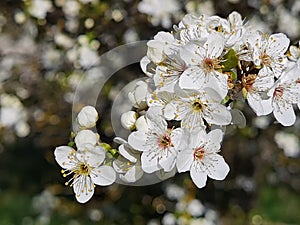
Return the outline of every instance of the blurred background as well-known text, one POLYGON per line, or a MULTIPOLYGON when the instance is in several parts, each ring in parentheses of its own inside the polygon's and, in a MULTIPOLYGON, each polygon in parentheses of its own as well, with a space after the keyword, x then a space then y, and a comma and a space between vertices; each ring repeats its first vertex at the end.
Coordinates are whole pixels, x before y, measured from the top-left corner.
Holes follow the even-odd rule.
MULTIPOLYGON (((270 225, 300 225, 300 144, 300 120, 292 127, 285 128, 275 123, 272 117, 255 117, 253 112, 245 105, 241 104, 237 107, 242 109, 247 119, 247 126, 241 129, 229 128, 222 147, 222 154, 231 168, 229 175, 224 181, 216 182, 209 180, 205 188, 197 189, 189 178, 189 174, 183 174, 154 185, 141 187, 125 186, 117 184, 107 187, 98 187, 92 200, 83 205, 76 202, 71 188, 63 186, 65 181, 53 157, 54 147, 68 144, 72 122, 72 104, 75 91, 81 79, 88 77, 101 77, 102 73, 101 68, 93 66, 99 61, 101 54, 123 44, 141 40, 150 40, 159 30, 170 31, 173 24, 177 24, 186 13, 226 16, 233 10, 238 11, 249 25, 253 24, 266 33, 283 32, 289 36, 292 45, 297 45, 300 38, 300 1, 294 0, 210 0, 81 0, 1 0, 0 5, 0 225, 75 225, 90 224, 113 225, 176 225, 212 225, 216 224, 229 225, 265 224, 270 225)), ((109 114, 113 98, 131 80, 143 76, 137 63, 121 70, 107 82, 101 93, 101 101, 97 108, 100 113, 100 120, 97 126, 103 141, 111 142, 114 136, 109 114)))

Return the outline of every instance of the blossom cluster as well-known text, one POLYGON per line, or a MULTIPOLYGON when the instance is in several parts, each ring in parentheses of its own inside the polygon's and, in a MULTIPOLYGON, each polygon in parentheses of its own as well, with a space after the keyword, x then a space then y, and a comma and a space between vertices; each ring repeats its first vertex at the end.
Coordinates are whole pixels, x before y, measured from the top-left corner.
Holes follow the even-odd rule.
MULTIPOLYGON (((66 146, 55 149, 56 159, 63 168, 74 174, 72 180, 77 199, 81 202, 87 201, 92 196, 94 184, 107 185, 117 180, 123 183, 143 185, 147 183, 143 178, 153 174, 156 178, 165 179, 188 170, 195 185, 200 189, 206 185, 207 177, 217 180, 224 180, 230 170, 228 165, 219 153, 226 126, 234 124, 241 126, 244 122, 244 117, 241 111, 235 108, 235 101, 245 101, 258 116, 273 114, 275 119, 284 126, 292 126, 296 120, 294 105, 300 107, 300 49, 294 45, 289 48, 290 40, 284 33, 267 34, 247 26, 239 13, 233 11, 226 19, 218 16, 195 16, 188 13, 171 32, 159 32, 147 43, 148 47, 147 55, 141 60, 141 67, 146 76, 145 81, 138 81, 134 90, 127 95, 132 105, 132 110, 124 113, 120 118, 123 127, 131 131, 127 141, 116 136, 115 141, 120 144, 116 155, 107 144, 100 144, 96 134, 91 131, 81 130, 75 135, 75 144, 78 151, 66 146), (112 154, 112 161, 105 159, 105 152, 112 154)), ((78 121, 81 127, 90 127, 95 125, 97 114, 91 106, 87 106, 78 114, 78 121)))

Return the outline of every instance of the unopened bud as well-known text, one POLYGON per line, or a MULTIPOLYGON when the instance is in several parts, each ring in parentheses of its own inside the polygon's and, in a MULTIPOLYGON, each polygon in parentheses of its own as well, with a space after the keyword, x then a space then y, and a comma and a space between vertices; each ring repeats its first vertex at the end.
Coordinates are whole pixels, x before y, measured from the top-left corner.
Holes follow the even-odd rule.
POLYGON ((84 106, 86 107, 82 108, 77 117, 77 120, 81 128, 90 128, 95 126, 98 119, 98 114, 95 108, 91 106, 84 106))
POLYGON ((128 111, 128 112, 123 113, 121 117, 121 123, 124 128, 130 130, 134 130, 135 128, 135 123, 137 119, 138 115, 136 112, 132 111, 128 111))

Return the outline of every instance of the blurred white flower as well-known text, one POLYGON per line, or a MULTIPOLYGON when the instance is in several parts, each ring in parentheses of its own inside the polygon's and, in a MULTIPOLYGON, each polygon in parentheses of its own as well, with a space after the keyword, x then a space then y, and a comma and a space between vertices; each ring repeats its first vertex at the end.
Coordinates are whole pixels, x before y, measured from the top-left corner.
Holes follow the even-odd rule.
POLYGON ((57 45, 65 48, 68 49, 72 47, 73 47, 74 43, 74 40, 65 34, 61 33, 56 33, 54 37, 54 40, 57 45))
POLYGON ((8 127, 9 128, 13 128, 16 132, 17 136, 24 137, 28 135, 30 131, 30 127, 27 123, 28 115, 25 108, 24 107, 21 102, 16 96, 3 93, 0 97, 0 126, 8 127))
POLYGON ((139 4, 138 6, 138 10, 142 13, 144 13, 150 16, 150 18, 152 25, 157 26, 160 24, 165 28, 170 28, 172 24, 171 17, 175 14, 180 12, 180 6, 178 1, 176 0, 162 0, 164 1, 156 0, 142 0, 139 4))
POLYGON ((295 158, 299 156, 300 150, 300 145, 299 138, 294 134, 289 133, 280 131, 278 133, 277 131, 274 137, 276 144, 277 142, 278 147, 284 150, 284 154, 289 157, 293 157, 295 158))
POLYGON ((67 16, 74 17, 78 16, 81 6, 80 5, 78 2, 79 1, 73 0, 68 0, 63 4, 62 9, 67 16))
POLYGON ((90 106, 86 106, 81 109, 82 110, 78 113, 77 118, 78 124, 79 124, 81 128, 90 128, 95 126, 98 119, 98 113, 94 107, 90 106))
POLYGON ((51 11, 53 6, 51 1, 49 0, 32 0, 30 5, 28 9, 29 13, 33 16, 39 19, 45 19, 47 12, 49 12, 51 11))
POLYGON ((183 198, 185 194, 185 190, 181 187, 175 184, 168 184, 165 189, 166 194, 167 198, 169 198, 171 200, 176 200, 178 201, 183 198))
POLYGON ((166 213, 163 218, 162 220, 162 224, 165 225, 172 225, 176 224, 176 217, 171 213, 166 213))
POLYGON ((84 68, 90 68, 88 67, 96 66, 98 64, 100 59, 99 58, 97 51, 94 50, 86 46, 82 46, 78 49, 79 53, 79 61, 80 65, 84 68))
POLYGON ((188 203, 187 208, 188 209, 186 209, 188 213, 192 216, 196 217, 200 216, 204 214, 205 208, 201 202, 197 199, 194 199, 188 203))

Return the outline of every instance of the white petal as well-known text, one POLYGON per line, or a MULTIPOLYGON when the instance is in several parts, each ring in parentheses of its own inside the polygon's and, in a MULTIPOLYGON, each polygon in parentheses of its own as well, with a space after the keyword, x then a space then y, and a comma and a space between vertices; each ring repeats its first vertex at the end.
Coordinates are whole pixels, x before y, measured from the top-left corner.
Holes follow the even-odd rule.
POLYGON ((99 139, 99 136, 90 130, 83 130, 79 131, 74 140, 76 145, 79 150, 83 150, 85 145, 87 144, 96 145, 99 139))
POLYGON ((284 126, 290 126, 294 124, 296 120, 296 118, 292 104, 282 103, 284 104, 277 103, 279 104, 274 103, 273 105, 274 109, 273 112, 274 116, 278 122, 282 124, 284 126))
POLYGON ((136 156, 136 154, 132 154, 132 151, 130 151, 127 149, 126 149, 125 145, 121 145, 120 147, 119 145, 119 153, 128 160, 133 163, 136 163, 137 160, 135 156, 136 156))
POLYGON ((142 151, 148 150, 148 147, 150 146, 146 146, 146 141, 148 136, 146 132, 146 131, 141 130, 143 131, 136 131, 130 134, 128 138, 128 142, 130 146, 137 150, 142 151))
POLYGON ((202 69, 197 66, 191 66, 183 72, 179 79, 179 84, 180 88, 187 89, 199 89, 204 86, 205 78, 205 74, 202 69))
POLYGON ((208 171, 208 176, 213 179, 218 180, 224 180, 228 173, 230 169, 229 168, 229 167, 225 161, 223 157, 217 154, 216 153, 213 157, 211 164, 212 166, 207 167, 208 171))
POLYGON ((193 166, 191 168, 190 175, 195 185, 199 188, 203 188, 206 184, 207 178, 207 174, 201 170, 196 167, 194 163, 193 166))
POLYGON ((141 156, 141 160, 142 166, 143 171, 147 173, 151 173, 160 170, 161 168, 158 164, 158 158, 153 156, 148 153, 150 152, 143 152, 141 156))
POLYGON ((269 37, 268 45, 266 53, 269 54, 271 55, 269 56, 277 56, 273 54, 282 55, 287 51, 290 41, 285 34, 281 33, 277 33, 279 34, 274 34, 269 37))
POLYGON ((90 175, 94 183, 98 185, 105 186, 109 185, 115 182, 116 178, 116 174, 112 167, 104 165, 93 169, 92 173, 90 175))
POLYGON ((131 182, 129 183, 135 182, 140 179, 143 175, 143 171, 140 166, 134 166, 132 167, 127 171, 125 175, 121 175, 120 178, 126 182, 131 182))
POLYGON ((229 112, 231 112, 232 118, 232 124, 237 126, 239 128, 244 128, 246 125, 246 119, 244 115, 241 110, 235 109, 233 109, 229 112))
POLYGON ((147 121, 145 117, 146 116, 141 116, 136 120, 135 125, 137 131, 146 131, 148 130, 148 126, 147 121))
POLYGON ((84 157, 86 162, 93 167, 97 167, 102 164, 106 156, 105 150, 101 147, 99 146, 95 146, 97 147, 90 148, 89 151, 85 152, 84 155, 85 155, 84 157))
POLYGON ((164 117, 168 120, 172 120, 173 119, 177 120, 178 118, 176 117, 176 113, 177 109, 176 106, 173 101, 167 104, 166 105, 163 110, 164 117))
POLYGON ((273 110, 272 103, 272 98, 270 98, 266 100, 261 99, 261 97, 260 96, 250 92, 250 93, 247 94, 247 100, 249 105, 257 115, 258 116, 266 115, 270 114, 273 110))
POLYGON ((193 155, 193 150, 191 149, 187 149, 178 153, 176 164, 177 169, 179 173, 189 171, 191 168, 192 164, 194 160, 193 155))
POLYGON ((224 40, 223 36, 217 33, 211 33, 213 34, 209 35, 208 39, 205 45, 207 45, 207 56, 210 58, 216 58, 220 56, 224 48, 225 41, 224 40))
POLYGON ((199 46, 192 42, 190 42, 181 49, 180 50, 180 56, 183 60, 188 66, 197 65, 203 60, 204 56, 204 52, 205 50, 201 47, 199 46), (199 47, 202 50, 197 51, 199 47))
POLYGON ((95 108, 91 106, 84 106, 86 107, 82 108, 77 117, 78 122, 81 127, 84 128, 90 128, 96 125, 96 121, 98 120, 98 114, 95 108))
POLYGON ((91 199, 94 193, 94 185, 90 177, 88 176, 79 176, 74 180, 73 185, 73 189, 75 193, 76 198, 79 203, 84 203, 91 199))
POLYGON ((54 152, 55 158, 55 159, 60 166, 65 169, 69 169, 69 168, 73 167, 72 164, 68 163, 72 160, 70 160, 70 156, 75 155, 76 151, 72 148, 68 146, 60 146, 56 148, 54 152))
POLYGON ((232 120, 230 111, 223 105, 219 104, 212 104, 214 105, 210 105, 208 109, 207 107, 207 110, 204 110, 204 114, 203 118, 209 123, 215 124, 218 125, 228 125, 231 121, 232 120))
POLYGON ((163 168, 165 172, 170 172, 175 166, 177 153, 172 151, 168 154, 160 158, 159 159, 159 165, 163 168))
MULTIPOLYGON (((211 144, 212 143, 219 145, 221 142, 223 138, 223 134, 224 135, 222 131, 220 129, 217 129, 210 131, 207 136, 207 138, 211 144)), ((220 149, 216 149, 214 150, 218 150, 220 149)))

